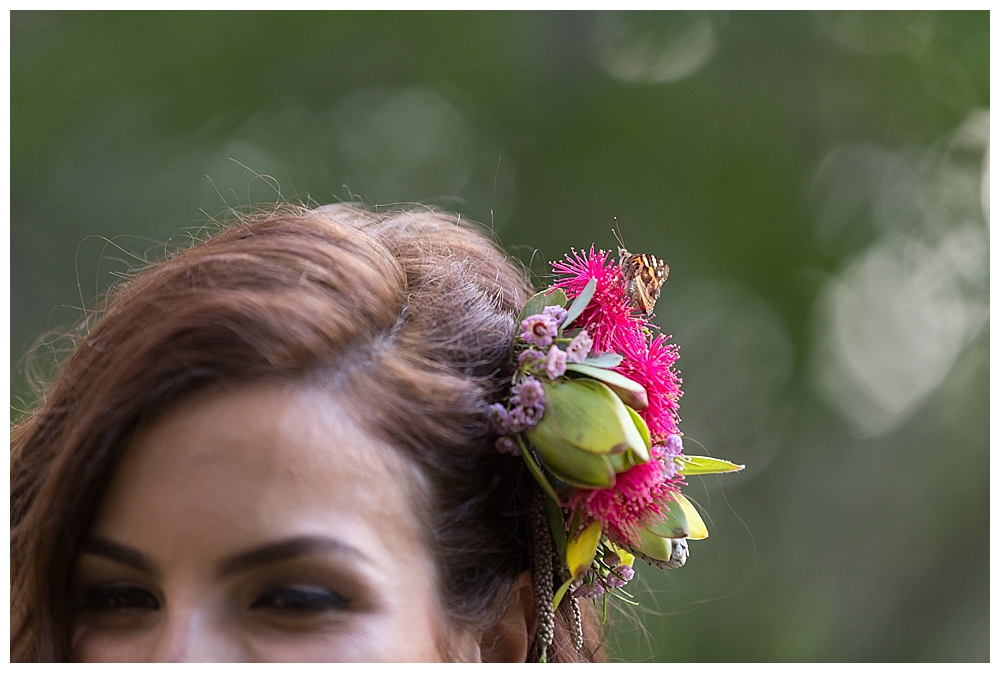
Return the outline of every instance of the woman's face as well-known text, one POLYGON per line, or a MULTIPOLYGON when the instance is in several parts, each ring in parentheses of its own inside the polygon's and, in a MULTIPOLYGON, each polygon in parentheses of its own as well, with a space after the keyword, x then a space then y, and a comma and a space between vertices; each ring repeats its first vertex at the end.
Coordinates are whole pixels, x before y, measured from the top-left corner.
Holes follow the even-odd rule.
POLYGON ((80 607, 73 631, 73 655, 79 661, 432 661, 443 658, 439 645, 446 632, 439 606, 433 567, 413 505, 415 472, 394 449, 359 428, 331 396, 302 386, 268 383, 226 391, 212 391, 191 398, 142 431, 129 448, 106 493, 90 537, 76 567, 75 596, 80 607))

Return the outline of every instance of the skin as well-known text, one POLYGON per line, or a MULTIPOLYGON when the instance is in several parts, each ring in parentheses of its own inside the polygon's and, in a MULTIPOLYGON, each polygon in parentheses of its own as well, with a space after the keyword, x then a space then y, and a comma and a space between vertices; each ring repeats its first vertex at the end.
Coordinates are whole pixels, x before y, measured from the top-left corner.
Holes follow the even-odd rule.
POLYGON ((88 544, 75 569, 74 598, 81 607, 73 628, 73 655, 79 661, 437 661, 447 658, 481 659, 480 642, 488 639, 490 658, 522 657, 527 645, 526 614, 519 597, 496 631, 484 635, 451 630, 440 609, 432 560, 425 545, 413 503, 416 472, 396 450, 359 428, 331 395, 299 385, 272 382, 229 390, 211 390, 180 403, 138 434, 127 451, 103 500, 88 544))

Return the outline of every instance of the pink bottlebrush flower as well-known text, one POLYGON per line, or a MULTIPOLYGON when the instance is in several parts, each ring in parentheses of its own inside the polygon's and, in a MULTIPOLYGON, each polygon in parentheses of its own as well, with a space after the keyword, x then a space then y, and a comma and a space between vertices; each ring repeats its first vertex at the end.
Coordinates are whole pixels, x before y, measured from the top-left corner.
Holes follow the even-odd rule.
POLYGON ((563 276, 552 287, 562 288, 570 299, 577 297, 592 277, 597 281, 594 296, 578 320, 578 324, 586 327, 597 349, 602 352, 614 351, 613 345, 620 341, 640 343, 645 340, 643 328, 646 324, 645 318, 634 315, 634 307, 627 295, 625 281, 617 262, 608 259, 609 253, 603 250, 596 251, 592 245, 589 253, 572 252, 564 261, 551 263, 555 272, 563 276))
POLYGON ((580 363, 587 357, 593 346, 593 341, 590 337, 586 329, 584 329, 575 337, 571 341, 566 350, 567 359, 571 362, 580 363))
POLYGON ((558 348, 556 345, 552 345, 548 353, 545 366, 548 377, 553 380, 565 374, 566 370, 567 353, 558 348))
POLYGON ((667 479, 664 463, 664 449, 662 445, 654 444, 651 451, 652 461, 637 465, 617 475, 615 486, 609 489, 580 489, 572 491, 566 501, 570 520, 579 514, 580 525, 585 526, 594 521, 601 521, 606 535, 619 546, 633 546, 638 544, 638 532, 644 524, 662 520, 673 493, 677 493, 684 483, 683 478, 676 476, 667 479))
POLYGON ((551 316, 543 314, 537 314, 526 317, 521 323, 522 331, 521 338, 527 342, 542 347, 550 345, 558 332, 558 326, 555 320, 551 316))
POLYGON ((593 351, 618 353, 624 358, 615 371, 644 386, 650 404, 640 414, 648 425, 653 442, 650 462, 635 466, 617 475, 615 486, 610 489, 574 490, 565 501, 571 517, 578 516, 582 526, 599 520, 611 541, 627 546, 635 545, 642 526, 662 519, 684 482, 682 475, 676 474, 676 441, 668 438, 678 434, 678 401, 681 396, 680 379, 673 367, 679 356, 677 345, 667 344, 664 335, 651 336, 653 327, 635 308, 628 296, 621 268, 605 251, 595 251, 593 245, 588 253, 574 252, 563 261, 552 263, 553 269, 562 277, 553 286, 562 288, 571 299, 579 295, 591 278, 596 279, 595 295, 576 323, 585 328, 592 341, 593 351))
POLYGON ((650 405, 639 413, 647 423, 654 443, 667 441, 668 436, 678 433, 678 417, 679 399, 683 394, 680 387, 681 380, 673 366, 679 357, 678 346, 674 344, 667 344, 664 335, 657 335, 647 344, 620 343, 617 352, 623 355, 623 361, 615 370, 640 384, 646 389, 650 405))

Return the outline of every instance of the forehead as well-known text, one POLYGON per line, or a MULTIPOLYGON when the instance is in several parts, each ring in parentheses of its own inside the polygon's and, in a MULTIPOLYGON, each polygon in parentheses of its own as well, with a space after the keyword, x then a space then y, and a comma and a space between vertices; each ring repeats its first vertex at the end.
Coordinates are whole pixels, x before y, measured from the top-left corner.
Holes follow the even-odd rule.
POLYGON ((356 424, 335 396, 297 383, 269 382, 235 388, 208 390, 179 403, 136 435, 117 470, 100 509, 95 531, 138 546, 165 545, 205 536, 220 553, 290 535, 332 535, 381 550, 399 546, 420 547, 422 538, 416 512, 415 469, 398 451, 356 424))

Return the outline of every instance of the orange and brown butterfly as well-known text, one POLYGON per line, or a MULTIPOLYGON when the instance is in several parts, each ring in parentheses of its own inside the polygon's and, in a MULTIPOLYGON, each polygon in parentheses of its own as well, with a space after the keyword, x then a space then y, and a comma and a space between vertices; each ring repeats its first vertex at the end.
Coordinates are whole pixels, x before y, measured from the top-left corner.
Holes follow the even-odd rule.
POLYGON ((619 249, 620 265, 625 280, 627 293, 631 301, 635 304, 648 316, 652 314, 655 303, 658 298, 661 288, 669 273, 669 268, 663 260, 651 254, 633 254, 626 249, 618 230, 617 218, 615 217, 616 236, 620 245, 619 249))

